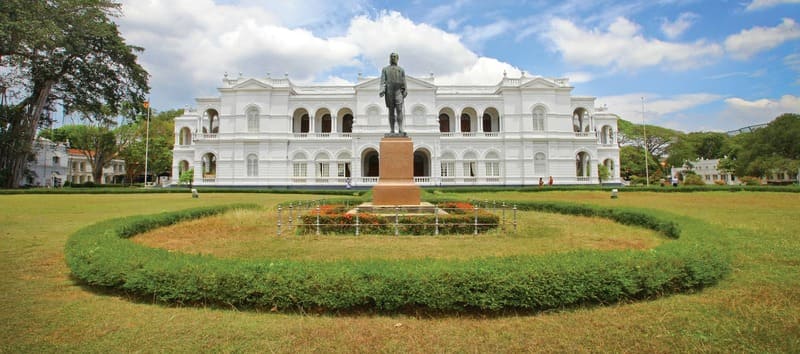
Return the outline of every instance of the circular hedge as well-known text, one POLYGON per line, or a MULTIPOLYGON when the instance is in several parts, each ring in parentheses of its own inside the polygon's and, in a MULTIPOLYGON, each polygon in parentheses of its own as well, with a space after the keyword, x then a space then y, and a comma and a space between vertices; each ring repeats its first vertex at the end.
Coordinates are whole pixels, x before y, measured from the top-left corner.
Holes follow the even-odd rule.
MULTIPOLYGON (((74 276, 86 284, 115 290, 164 303, 294 311, 365 311, 388 312, 409 311, 462 312, 466 311, 495 312, 510 310, 534 311, 657 297, 666 294, 690 291, 712 285, 729 272, 729 261, 725 253, 708 246, 677 240, 646 251, 606 251, 584 250, 549 255, 494 257, 466 260, 441 260, 437 259, 306 261, 274 260, 224 260, 209 256, 184 254, 146 247, 126 239, 155 228, 221 213, 237 208, 257 209, 258 205, 230 205, 108 220, 83 228, 69 238, 65 250, 67 262, 74 276)), ((567 203, 528 203, 519 205, 524 209, 609 218, 618 222, 646 227, 677 239, 680 232, 675 223, 635 210, 622 211, 567 203)))

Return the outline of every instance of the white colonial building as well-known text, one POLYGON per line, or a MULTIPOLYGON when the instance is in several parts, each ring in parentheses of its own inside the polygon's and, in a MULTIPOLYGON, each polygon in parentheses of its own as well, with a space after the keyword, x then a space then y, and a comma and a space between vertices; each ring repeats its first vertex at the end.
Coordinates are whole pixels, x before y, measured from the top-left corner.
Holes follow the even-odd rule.
MULTIPOLYGON (((175 146, 173 156, 172 183, 176 183, 183 170, 194 169, 194 185, 201 186, 343 186, 348 181, 356 187, 376 185, 379 176, 380 140, 388 130, 388 111, 378 93, 379 79, 359 77, 357 84, 349 86, 321 85, 298 86, 286 78, 230 78, 226 75, 217 97, 196 99, 196 106, 175 119, 175 146)), ((619 183, 619 148, 617 142, 617 116, 595 106, 595 97, 573 96, 568 80, 537 77, 502 78, 497 85, 471 86, 438 86, 432 76, 425 78, 407 77, 405 128, 414 145, 414 179, 420 186, 509 185, 537 185, 541 177, 546 183, 551 175, 556 184, 599 184, 598 164, 606 165, 611 175, 604 183, 619 183)))

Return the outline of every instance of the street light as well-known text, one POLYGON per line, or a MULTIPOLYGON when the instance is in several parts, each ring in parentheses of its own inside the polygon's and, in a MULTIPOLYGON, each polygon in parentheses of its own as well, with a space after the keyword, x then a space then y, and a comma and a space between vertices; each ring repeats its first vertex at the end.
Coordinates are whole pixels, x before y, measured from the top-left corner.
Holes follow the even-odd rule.
POLYGON ((148 184, 148 173, 149 151, 149 131, 150 111, 150 106, 149 101, 143 101, 143 105, 145 109, 147 109, 146 133, 146 145, 145 166, 144 187, 147 188, 148 184))
POLYGON ((642 112, 643 132, 643 136, 644 156, 644 160, 646 172, 646 186, 649 187, 649 174, 648 157, 647 142, 646 129, 646 125, 644 115, 644 97, 641 97, 642 107, 642 112))

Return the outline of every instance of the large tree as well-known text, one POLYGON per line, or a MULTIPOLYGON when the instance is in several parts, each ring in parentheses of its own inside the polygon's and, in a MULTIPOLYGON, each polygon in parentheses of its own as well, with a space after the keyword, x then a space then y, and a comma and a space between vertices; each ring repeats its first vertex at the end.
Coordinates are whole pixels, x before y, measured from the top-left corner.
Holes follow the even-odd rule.
POLYGON ((776 118, 765 127, 752 132, 738 135, 734 138, 735 165, 735 173, 739 176, 767 176, 773 173, 782 173, 787 172, 795 176, 800 168, 800 114, 790 114, 786 113, 776 118))
POLYGON ((708 159, 717 159, 722 158, 729 154, 729 149, 730 139, 727 134, 716 132, 694 132, 686 134, 681 134, 676 136, 674 142, 668 146, 667 151, 668 156, 667 163, 673 166, 680 166, 684 165, 686 161, 692 161, 699 158, 708 159))
POLYGON ((675 141, 677 137, 683 135, 683 133, 675 130, 653 125, 646 125, 646 141, 644 137, 645 133, 645 128, 641 125, 630 122, 620 118, 618 121, 619 134, 619 142, 621 146, 632 146, 640 148, 646 147, 650 154, 658 159, 662 158, 667 152, 667 150, 671 143, 675 141))
MULTIPOLYGON (((3 119, 9 124, 0 133, 11 134, 11 138, 26 142, 22 144, 0 144, 0 181, 2 187, 15 188, 24 174, 31 144, 41 121, 56 103, 62 103, 67 112, 81 112, 88 115, 101 112, 112 116, 118 114, 124 102, 132 102, 134 107, 140 107, 148 88, 148 73, 138 64, 136 53, 143 49, 126 44, 112 18, 119 15, 120 4, 112 0, 52 0, 48 1, 4 0, 0 2, 0 86, 2 90, 4 112, 19 112, 3 119)), ((3 136, 0 141, 5 141, 8 136, 3 136)))
MULTIPOLYGON (((148 160, 147 171, 149 175, 159 175, 171 172, 172 162, 172 151, 175 139, 174 130, 174 118, 183 114, 183 109, 160 112, 151 117, 149 129, 149 147, 146 141, 147 135, 147 123, 146 118, 139 117, 134 121, 117 129, 118 139, 131 142, 121 150, 120 157, 126 161, 126 172, 129 181, 133 181, 135 177, 145 174, 145 156, 148 160)), ((154 177, 149 177, 147 181, 155 181, 154 177)))

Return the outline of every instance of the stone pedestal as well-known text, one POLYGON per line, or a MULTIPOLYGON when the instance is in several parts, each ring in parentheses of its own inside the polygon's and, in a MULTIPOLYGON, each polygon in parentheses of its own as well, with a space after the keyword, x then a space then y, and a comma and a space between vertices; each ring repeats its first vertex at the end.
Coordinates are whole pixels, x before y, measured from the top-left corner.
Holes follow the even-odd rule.
POLYGON ((413 141, 407 137, 383 137, 380 143, 380 153, 379 182, 373 189, 373 205, 420 205, 420 189, 413 181, 413 141))

